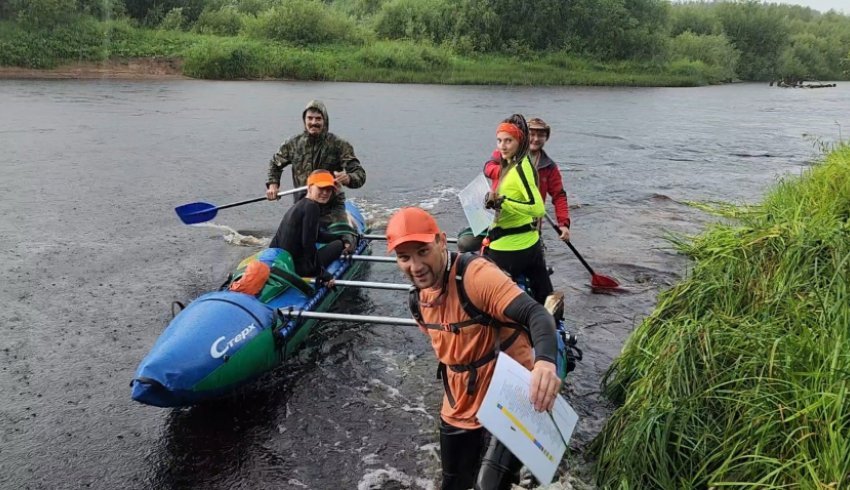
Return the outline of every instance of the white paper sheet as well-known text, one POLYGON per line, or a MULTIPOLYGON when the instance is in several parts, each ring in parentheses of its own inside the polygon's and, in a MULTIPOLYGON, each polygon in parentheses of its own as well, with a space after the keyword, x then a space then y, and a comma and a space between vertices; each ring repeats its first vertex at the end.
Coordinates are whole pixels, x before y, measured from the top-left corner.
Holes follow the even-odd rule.
POLYGON ((483 174, 478 174, 458 195, 462 208, 474 235, 477 235, 489 227, 495 217, 495 213, 491 210, 484 209, 484 199, 486 194, 490 189, 487 179, 483 174))
POLYGON ((495 372, 477 416, 483 426, 517 456, 542 484, 551 483, 578 420, 578 416, 572 408, 560 395, 556 397, 555 405, 551 413, 535 411, 530 401, 530 388, 531 372, 506 354, 499 354, 495 368, 495 372))

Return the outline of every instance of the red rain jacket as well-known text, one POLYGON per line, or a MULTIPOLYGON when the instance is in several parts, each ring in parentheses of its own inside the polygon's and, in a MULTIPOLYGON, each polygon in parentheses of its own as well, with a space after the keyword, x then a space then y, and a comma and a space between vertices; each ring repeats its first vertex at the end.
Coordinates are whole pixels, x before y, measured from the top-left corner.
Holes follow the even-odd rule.
MULTIPOLYGON (((559 226, 570 226, 569 206, 566 193, 563 187, 562 177, 559 169, 555 162, 541 149, 537 163, 538 187, 545 203, 547 194, 551 196, 556 215, 556 220, 559 226)), ((492 180, 491 189, 494 193, 498 189, 501 166, 501 153, 496 149, 484 166, 484 175, 492 180)))

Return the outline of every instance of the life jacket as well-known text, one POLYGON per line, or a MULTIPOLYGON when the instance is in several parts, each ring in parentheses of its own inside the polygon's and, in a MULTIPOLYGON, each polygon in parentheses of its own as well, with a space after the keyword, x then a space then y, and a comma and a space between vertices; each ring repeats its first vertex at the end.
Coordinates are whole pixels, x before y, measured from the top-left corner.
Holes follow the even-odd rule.
MULTIPOLYGON (((552 197, 557 223, 561 226, 570 227, 570 221, 569 203, 563 185, 563 179, 559 167, 548 155, 545 151, 541 149, 537 161, 533 162, 537 171, 538 187, 542 198, 545 202, 547 195, 552 197)), ((491 181, 491 191, 496 192, 500 183, 501 165, 501 153, 496 149, 484 166, 483 172, 491 181)))
POLYGON ((489 230, 487 237, 491 243, 492 242, 506 236, 529 232, 530 231, 538 231, 535 221, 527 224, 509 228, 496 227, 489 230))
POLYGON ((463 284, 463 275, 469 263, 476 259, 492 261, 490 258, 469 252, 460 254, 452 252, 450 256, 449 270, 456 261, 457 265, 455 276, 456 288, 462 309, 471 318, 458 322, 442 324, 425 323, 421 311, 418 288, 412 287, 409 294, 408 306, 413 317, 420 326, 428 329, 451 332, 458 335, 463 328, 478 325, 490 326, 498 330, 502 327, 511 328, 516 331, 501 343, 497 333, 494 348, 482 357, 468 364, 461 364, 447 365, 441 361, 438 365, 437 372, 437 379, 443 380, 444 390, 450 405, 455 408, 455 399, 451 393, 446 374, 447 368, 458 373, 469 372, 469 378, 467 384, 467 394, 473 394, 476 388, 477 374, 478 369, 495 360, 499 351, 507 350, 523 333, 527 335, 530 343, 530 334, 527 327, 519 324, 500 322, 481 310, 470 301, 463 284))
MULTIPOLYGON (((501 170, 501 176, 497 193, 504 196, 507 201, 539 208, 542 213, 543 205, 542 197, 538 197, 540 192, 537 185, 538 177, 537 170, 531 163, 527 156, 501 170), (519 191, 527 194, 527 201, 520 200, 519 191), (526 175, 526 171, 531 172, 530 176, 526 175)), ((505 237, 515 235, 526 235, 525 237, 512 239, 493 249, 502 251, 521 250, 533 245, 540 239, 535 219, 518 212, 508 216, 504 210, 494 222, 489 230, 485 245, 491 247, 497 241, 505 237)))

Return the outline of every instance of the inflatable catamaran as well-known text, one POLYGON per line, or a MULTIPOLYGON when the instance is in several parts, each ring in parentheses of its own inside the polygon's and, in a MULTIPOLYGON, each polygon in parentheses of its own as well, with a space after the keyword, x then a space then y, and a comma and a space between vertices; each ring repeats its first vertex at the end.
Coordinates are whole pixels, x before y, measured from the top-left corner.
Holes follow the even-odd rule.
MULTIPOLYGON (((244 260, 222 289, 201 295, 175 316, 140 364, 131 383, 131 397, 141 403, 161 407, 191 406, 226 395, 282 363, 298 351, 318 321, 331 320, 406 326, 416 326, 415 319, 327 312, 345 287, 356 287, 409 292, 412 285, 358 281, 352 280, 366 262, 395 263, 394 257, 371 257, 371 241, 385 239, 380 235, 368 235, 367 224, 358 209, 349 200, 346 204, 350 224, 362 237, 354 254, 338 259, 326 269, 336 278, 336 288, 332 290, 297 276, 288 254, 276 259, 269 279, 259 294, 251 295, 227 290, 228 285, 239 278, 251 260, 257 260, 261 252, 244 260)), ((582 357, 575 338, 567 329, 563 317, 563 298, 546 307, 556 316, 558 346, 557 366, 559 375, 563 380, 582 357)), ((399 301, 406 301, 406 296, 399 296, 399 301)))
MULTIPOLYGON (((201 295, 173 318, 139 366, 131 383, 132 398, 142 403, 163 407, 189 406, 224 395, 280 364, 299 349, 318 320, 301 316, 283 315, 280 311, 321 312, 330 308, 343 289, 320 287, 297 276, 289 258, 276 261, 266 287, 256 296, 227 290, 228 282, 222 289, 201 295)), ((363 260, 339 259, 326 269, 336 278, 344 280, 356 275, 363 265, 363 260)), ((368 231, 364 218, 354 205, 347 201, 349 221, 360 235, 368 231)), ((370 254, 370 240, 363 239, 358 245, 355 257, 370 254)), ((243 260, 231 280, 237 280, 249 261, 257 259, 256 255, 243 260)))

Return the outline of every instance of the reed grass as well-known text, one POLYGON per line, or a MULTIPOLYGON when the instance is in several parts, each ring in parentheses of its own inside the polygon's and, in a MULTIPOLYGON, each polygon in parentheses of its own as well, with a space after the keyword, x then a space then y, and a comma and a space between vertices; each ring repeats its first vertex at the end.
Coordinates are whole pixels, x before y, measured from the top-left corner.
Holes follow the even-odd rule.
POLYGON ((850 146, 843 145, 799 179, 790 178, 775 185, 760 205, 744 207, 733 213, 727 206, 717 208, 724 216, 737 218, 735 224, 717 224, 700 236, 675 241, 676 248, 694 258, 693 269, 685 280, 660 296, 658 306, 633 333, 604 378, 603 389, 612 400, 621 403, 591 447, 597 459, 597 480, 601 488, 765 488, 826 489, 850 488, 850 234, 850 146))

